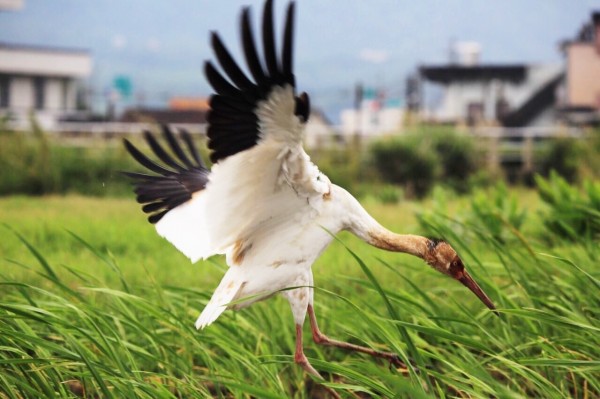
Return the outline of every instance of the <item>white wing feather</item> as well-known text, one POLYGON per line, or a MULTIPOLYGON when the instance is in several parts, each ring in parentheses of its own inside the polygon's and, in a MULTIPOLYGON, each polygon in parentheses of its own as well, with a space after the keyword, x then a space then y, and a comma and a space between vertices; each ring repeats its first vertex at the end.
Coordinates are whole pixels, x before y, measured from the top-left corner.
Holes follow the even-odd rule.
POLYGON ((187 202, 167 213, 156 225, 157 231, 194 262, 212 255, 225 253, 239 240, 247 240, 258 230, 288 222, 290 216, 300 212, 305 205, 314 205, 329 189, 329 181, 311 162, 301 145, 303 126, 293 112, 294 98, 291 86, 275 88, 267 101, 262 102, 256 111, 260 122, 261 139, 255 146, 225 159, 213 166, 206 188, 187 202))
MULTIPOLYGON (((313 222, 318 218, 321 202, 331 188, 330 182, 310 160, 301 145, 304 126, 294 113, 294 97, 292 87, 275 87, 267 100, 260 103, 256 111, 259 121, 260 139, 254 147, 223 159, 213 166, 206 188, 195 195, 191 200, 167 213, 156 225, 158 233, 172 243, 194 262, 201 258, 206 258, 214 254, 227 254, 227 263, 231 266, 236 263, 235 252, 241 243, 253 249, 243 263, 229 270, 195 324, 197 328, 202 328, 213 322, 236 296, 242 287, 258 292, 276 287, 263 286, 258 277, 269 283, 269 277, 252 275, 279 260, 309 264, 313 261, 307 255, 316 256, 313 250, 308 254, 305 248, 281 247, 280 242, 290 243, 297 239, 305 241, 307 232, 323 243, 329 239, 324 231, 313 222)), ((285 286, 287 277, 278 276, 278 282, 285 286)), ((289 274, 290 282, 296 274, 289 274)), ((275 273, 286 273, 284 268, 275 273)))
POLYGON ((157 222, 155 226, 159 235, 165 238, 171 243, 194 263, 199 260, 207 258, 215 253, 210 246, 210 241, 206 224, 207 219, 206 204, 207 195, 205 191, 201 191, 194 194, 191 200, 177 207, 170 211, 157 222))

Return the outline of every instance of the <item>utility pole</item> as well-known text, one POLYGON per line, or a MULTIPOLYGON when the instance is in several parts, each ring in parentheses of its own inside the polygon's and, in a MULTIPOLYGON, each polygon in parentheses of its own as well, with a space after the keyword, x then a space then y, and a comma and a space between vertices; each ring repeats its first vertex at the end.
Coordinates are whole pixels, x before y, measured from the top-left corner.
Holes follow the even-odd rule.
POLYGON ((355 121, 355 129, 354 133, 355 139, 358 143, 362 134, 362 102, 364 93, 364 89, 362 83, 358 82, 355 86, 354 97, 355 121))

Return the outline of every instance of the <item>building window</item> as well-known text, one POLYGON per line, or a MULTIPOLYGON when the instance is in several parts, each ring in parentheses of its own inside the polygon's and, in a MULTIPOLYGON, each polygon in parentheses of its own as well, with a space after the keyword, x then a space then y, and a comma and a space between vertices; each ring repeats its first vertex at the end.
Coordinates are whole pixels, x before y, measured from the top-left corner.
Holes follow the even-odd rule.
POLYGON ((0 108, 9 108, 10 104, 10 80, 9 76, 0 76, 0 108))
POLYGON ((45 99, 45 79, 42 77, 35 77, 34 80, 34 93, 35 109, 39 110, 44 109, 45 99))
POLYGON ((503 98, 499 98, 496 102, 495 107, 496 120, 501 121, 508 115, 510 111, 510 107, 507 101, 503 98))
POLYGON ((67 79, 63 79, 61 83, 62 93, 62 109, 66 111, 69 107, 69 82, 67 79))
POLYGON ((476 126, 483 121, 484 111, 483 103, 479 102, 472 102, 467 105, 467 126, 476 126))

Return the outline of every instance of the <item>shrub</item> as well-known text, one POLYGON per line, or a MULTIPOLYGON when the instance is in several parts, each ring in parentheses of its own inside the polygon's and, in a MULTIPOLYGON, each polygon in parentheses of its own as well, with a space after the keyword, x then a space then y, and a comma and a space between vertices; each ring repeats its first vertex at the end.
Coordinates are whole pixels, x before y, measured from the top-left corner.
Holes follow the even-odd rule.
POLYGON ((459 192, 467 192, 469 189, 469 178, 477 168, 476 154, 472 139, 454 132, 435 132, 428 137, 431 141, 433 149, 441 164, 441 176, 443 183, 459 192))
POLYGON ((548 205, 549 209, 543 216, 544 224, 548 232, 562 238, 566 238, 575 241, 584 238, 596 239, 600 237, 600 182, 590 180, 584 181, 583 190, 571 185, 556 172, 552 171, 548 180, 536 175, 536 181, 541 199, 548 205))
POLYGON ((465 192, 469 190, 470 184, 470 177, 477 168, 476 152, 471 138, 460 135, 452 131, 439 130, 413 132, 402 136, 385 139, 373 143, 370 149, 374 166, 384 181, 404 186, 408 194, 421 197, 429 192, 434 183, 440 182, 459 192, 465 192))
POLYGON ((584 146, 585 147, 583 160, 580 164, 579 173, 580 178, 600 178, 600 128, 596 128, 588 132, 587 141, 584 146))
POLYGON ((439 163, 430 146, 414 134, 409 136, 395 137, 374 142, 370 148, 373 165, 383 180, 389 183, 401 185, 405 188, 406 194, 422 197, 430 191, 439 173, 439 163))
POLYGON ((558 138, 550 141, 545 149, 540 154, 539 166, 540 172, 543 176, 549 176, 552 171, 554 171, 571 183, 578 179, 579 166, 584 152, 584 146, 580 139, 570 138, 558 138))
POLYGON ((115 142, 111 145, 107 143, 99 144, 89 147, 61 146, 53 146, 51 153, 52 160, 53 182, 52 192, 64 194, 70 192, 76 192, 88 195, 100 196, 105 195, 125 194, 131 191, 130 182, 118 172, 125 170, 139 170, 138 166, 133 164, 129 156, 123 148, 115 142))
POLYGON ((0 170, 0 195, 18 194, 39 195, 57 193, 77 192, 88 195, 109 195, 129 193, 131 188, 126 178, 119 173, 120 170, 138 169, 135 164, 126 153, 120 143, 90 142, 85 146, 70 146, 55 142, 39 129, 35 129, 31 132, 25 133, 20 132, 0 133, 0 170))
POLYGON ((27 137, 18 133, 1 133, 0 138, 0 170, 0 195, 15 193, 34 194, 42 194, 50 190, 53 184, 52 179, 50 153, 49 143, 42 133, 35 131, 27 137))
POLYGON ((381 203, 388 204, 395 204, 399 202, 403 197, 403 192, 401 188, 397 186, 393 185, 386 184, 379 187, 374 187, 374 193, 376 197, 381 203))

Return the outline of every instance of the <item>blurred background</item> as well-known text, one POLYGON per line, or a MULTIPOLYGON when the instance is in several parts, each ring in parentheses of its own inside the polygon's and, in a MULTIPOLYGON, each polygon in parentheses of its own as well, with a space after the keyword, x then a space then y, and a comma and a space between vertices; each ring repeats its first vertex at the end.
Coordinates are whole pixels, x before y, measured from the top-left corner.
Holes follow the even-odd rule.
MULTIPOLYGON (((299 2, 297 9, 295 67, 299 91, 308 91, 313 107, 306 134, 306 145, 324 170, 347 187, 366 181, 398 186, 406 196, 425 196, 437 181, 464 191, 472 184, 486 184, 502 178, 512 183, 532 184, 534 173, 548 174, 554 168, 570 182, 598 174, 596 128, 600 122, 600 1, 511 1, 488 3, 466 0, 408 3, 386 0, 372 2, 342 0, 323 2, 299 2)), ((122 157, 112 138, 138 134, 158 123, 175 124, 203 138, 210 89, 203 75, 203 62, 212 57, 208 37, 211 30, 218 30, 234 55, 241 58, 238 23, 241 6, 252 5, 254 24, 258 26, 262 1, 229 1, 225 4, 207 1, 149 2, 143 0, 82 2, 67 0, 0 0, 0 112, 3 132, 35 132, 47 142, 44 156, 34 152, 28 157, 47 164, 39 166, 42 175, 72 157, 79 162, 92 162, 101 147, 100 164, 127 167, 127 160, 122 157)), ((79 166, 73 172, 56 171, 53 177, 20 177, 0 184, 0 193, 24 192, 39 193, 70 191, 67 181, 74 182, 82 172, 79 166)), ((91 178, 105 185, 85 188, 91 193, 119 192, 121 182, 106 166, 91 178)), ((5 166, 15 170, 28 156, 16 156, 15 138, 3 144, 5 166)), ((285 1, 276 2, 278 30, 282 24, 285 1)), ((32 144, 22 142, 19 151, 27 151, 32 144)))

